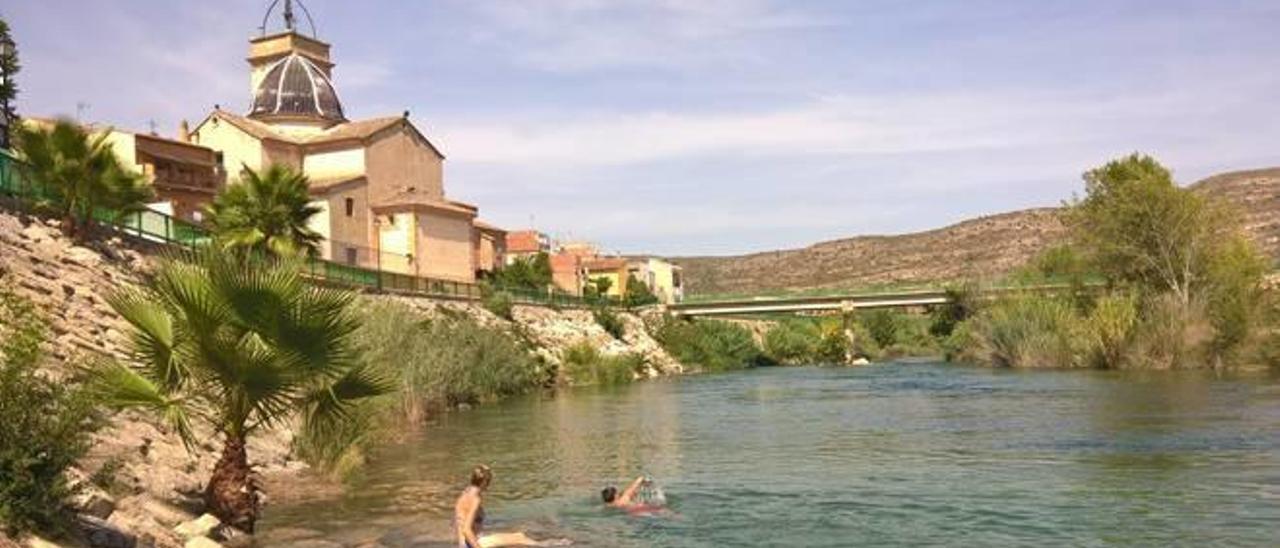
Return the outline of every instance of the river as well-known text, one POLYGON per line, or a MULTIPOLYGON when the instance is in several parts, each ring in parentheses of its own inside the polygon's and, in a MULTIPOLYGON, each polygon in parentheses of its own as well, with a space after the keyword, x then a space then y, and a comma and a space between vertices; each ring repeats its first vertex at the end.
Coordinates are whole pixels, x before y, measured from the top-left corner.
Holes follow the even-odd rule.
POLYGON ((857 368, 775 368, 646 382, 618 388, 573 390, 555 397, 528 397, 448 415, 407 441, 384 448, 342 496, 268 508, 262 526, 267 544, 355 545, 374 541, 387 546, 445 546, 453 500, 473 463, 491 463, 496 477, 486 503, 492 530, 526 529, 535 536, 572 538, 577 546, 995 546, 1092 545, 1275 546, 1280 540, 1280 379, 1275 376, 1225 376, 1196 372, 1009 371, 930 363, 890 363, 857 368), (601 508, 598 492, 604 485, 621 483, 642 472, 653 476, 668 493, 671 515, 636 518, 601 508))

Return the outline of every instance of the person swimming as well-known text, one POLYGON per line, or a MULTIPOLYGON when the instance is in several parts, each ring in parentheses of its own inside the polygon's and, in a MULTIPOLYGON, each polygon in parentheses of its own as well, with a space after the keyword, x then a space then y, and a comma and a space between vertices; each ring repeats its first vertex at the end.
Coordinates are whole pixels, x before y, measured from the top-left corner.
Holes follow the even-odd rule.
POLYGON ((471 472, 469 483, 457 500, 455 506, 455 519, 454 524, 459 548, 493 548, 507 546, 562 546, 572 544, 568 539, 541 541, 530 538, 524 532, 508 533, 483 533, 485 514, 483 503, 483 495, 492 482, 493 476, 490 467, 482 464, 476 466, 471 472))
POLYGON ((601 496, 606 506, 623 509, 633 513, 659 510, 664 507, 659 501, 649 500, 641 500, 640 494, 642 489, 655 487, 653 481, 644 475, 633 480, 620 494, 615 486, 606 487, 601 492, 601 496))

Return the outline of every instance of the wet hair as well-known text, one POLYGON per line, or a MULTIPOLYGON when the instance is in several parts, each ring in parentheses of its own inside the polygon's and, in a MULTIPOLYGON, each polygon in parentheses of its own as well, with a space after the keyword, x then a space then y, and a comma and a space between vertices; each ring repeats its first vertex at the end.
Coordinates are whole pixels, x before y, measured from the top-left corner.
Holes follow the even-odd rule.
POLYGON ((480 488, 485 488, 492 482, 492 470, 486 465, 481 464, 476 466, 471 473, 470 480, 470 485, 480 488))
POLYGON ((607 487, 601 491, 601 495, 605 503, 612 503, 617 497, 618 493, 616 487, 611 486, 607 487))

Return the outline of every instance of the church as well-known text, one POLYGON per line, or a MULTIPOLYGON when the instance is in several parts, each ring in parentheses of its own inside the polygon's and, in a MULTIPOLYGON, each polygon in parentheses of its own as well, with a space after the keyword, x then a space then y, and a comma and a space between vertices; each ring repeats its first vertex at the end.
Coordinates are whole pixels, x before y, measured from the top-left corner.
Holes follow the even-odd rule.
POLYGON ((277 162, 299 170, 309 178, 311 196, 321 212, 312 219, 312 229, 325 237, 320 254, 326 259, 351 265, 458 282, 473 282, 478 274, 494 269, 499 262, 485 244, 501 238, 501 230, 477 221, 478 207, 446 198, 444 183, 444 154, 411 121, 407 111, 400 115, 354 120, 347 119, 335 85, 329 44, 296 31, 290 2, 286 0, 284 8, 285 29, 250 39, 248 60, 252 104, 244 116, 218 106, 184 136, 189 142, 214 150, 232 185, 244 168, 260 171, 277 162))

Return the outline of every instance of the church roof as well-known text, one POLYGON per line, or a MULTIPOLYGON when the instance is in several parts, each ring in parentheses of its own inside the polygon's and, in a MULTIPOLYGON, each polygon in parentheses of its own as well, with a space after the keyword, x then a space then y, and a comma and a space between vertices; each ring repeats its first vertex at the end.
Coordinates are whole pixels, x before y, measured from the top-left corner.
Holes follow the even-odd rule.
POLYGON ((295 52, 282 58, 269 67, 255 91, 253 103, 249 116, 257 118, 286 117, 316 118, 336 123, 346 121, 335 89, 321 68, 308 58, 295 52))
POLYGON ((195 129, 197 130, 215 116, 231 124, 248 134, 260 140, 272 140, 299 145, 314 145, 332 143, 347 140, 365 140, 377 133, 400 123, 408 124, 436 154, 444 159, 444 155, 403 116, 387 116, 340 123, 313 134, 292 134, 277 130, 269 124, 247 117, 238 115, 225 110, 217 109, 195 129))
POLYGON ((372 202, 370 207, 376 210, 399 209, 410 209, 421 208, 452 212, 469 216, 474 218, 478 212, 477 206, 451 200, 443 200, 424 195, 413 190, 406 190, 386 198, 372 202))

